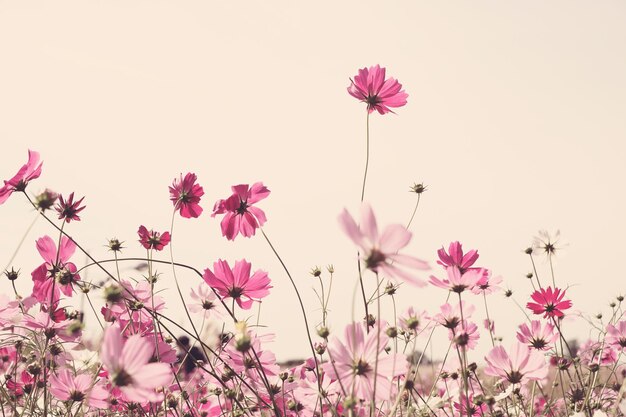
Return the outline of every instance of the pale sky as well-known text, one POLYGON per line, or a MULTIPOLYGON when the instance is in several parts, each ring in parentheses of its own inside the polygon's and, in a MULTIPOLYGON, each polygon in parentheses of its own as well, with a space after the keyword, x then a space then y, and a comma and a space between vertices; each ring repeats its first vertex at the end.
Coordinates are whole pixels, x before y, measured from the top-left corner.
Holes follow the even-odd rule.
MULTIPOLYGON (((67 194, 86 195, 82 222, 69 224, 67 231, 99 258, 109 257, 104 246, 111 236, 126 241, 125 256, 143 256, 135 234, 139 225, 166 231, 173 211, 166 188, 179 173, 195 172, 204 188, 204 213, 198 220, 175 219, 174 244, 175 260, 203 269, 218 259, 246 259, 268 272, 275 288, 263 304, 261 321, 278 335, 271 348, 281 359, 308 354, 299 310, 285 274, 261 236, 229 242, 219 233, 219 221, 209 216, 215 200, 227 197, 233 184, 263 181, 273 193, 259 205, 269 217, 265 229, 298 282, 313 323, 320 321, 309 271, 315 265, 335 264, 334 292, 330 301, 332 330, 339 334, 350 319, 350 300, 356 276, 355 247, 337 226, 337 216, 344 207, 357 212, 365 152, 365 107, 345 92, 350 80, 361 67, 379 64, 402 83, 409 96, 408 104, 393 114, 371 117, 371 157, 367 196, 382 225, 407 222, 416 200, 408 186, 423 181, 428 186, 411 229, 415 236, 406 253, 429 261, 439 277, 435 250, 455 239, 481 252, 480 265, 493 269, 524 305, 531 290, 525 277, 531 266, 523 252, 539 229, 560 230, 567 246, 556 259, 557 284, 568 289, 575 306, 588 313, 607 312, 608 301, 626 291, 622 268, 626 205, 622 190, 626 172, 626 53, 626 3, 619 1, 474 1, 470 2, 366 1, 277 1, 255 2, 203 1, 4 1, 0 2, 0 178, 9 179, 26 160, 28 148, 42 153, 43 176, 28 187, 31 194, 48 188, 67 194)), ((17 194, 0 208, 0 251, 3 267, 35 215, 17 194)), ((23 272, 17 287, 25 293, 31 288, 30 272, 41 262, 33 244, 36 238, 54 232, 39 220, 13 264, 23 272)), ((400 312, 410 305, 435 312, 446 296, 439 288, 414 289, 404 286, 398 300, 400 312)), ((498 333, 510 342, 523 314, 499 294, 491 301, 498 333)), ((173 288, 170 268, 160 266, 162 286, 173 288)), ((180 272, 183 287, 198 283, 198 277, 180 272)), ((170 315, 183 318, 174 303, 170 315)), ((87 279, 102 279, 94 268, 87 279)), ((538 263, 547 280, 547 263, 538 263)))

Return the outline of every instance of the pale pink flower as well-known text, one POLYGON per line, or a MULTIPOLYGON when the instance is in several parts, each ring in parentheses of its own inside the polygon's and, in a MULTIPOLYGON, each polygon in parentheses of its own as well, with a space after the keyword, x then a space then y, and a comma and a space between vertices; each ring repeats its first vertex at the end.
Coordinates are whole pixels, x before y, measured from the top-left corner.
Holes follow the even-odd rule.
POLYGON ((548 364, 546 363, 544 355, 535 350, 531 350, 528 346, 522 343, 517 342, 511 347, 510 354, 501 346, 497 346, 492 349, 485 358, 487 365, 483 372, 488 375, 499 377, 502 382, 507 381, 512 384, 525 384, 530 381, 539 381, 547 377, 549 370, 548 364))
POLYGON ((473 288, 482 279, 484 270, 480 269, 474 269, 466 270, 463 274, 457 266, 448 266, 446 270, 448 278, 441 280, 431 275, 430 278, 430 283, 441 288, 458 293, 462 293, 467 289, 473 288))
POLYGON ((430 318, 425 310, 423 310, 416 312, 413 307, 409 307, 405 313, 405 314, 400 317, 399 321, 400 327, 406 331, 411 332, 417 334, 429 326, 430 322, 430 318))
POLYGON ((626 321, 620 321, 616 326, 611 324, 608 325, 607 328, 606 342, 611 345, 616 349, 623 352, 626 351, 626 321))
POLYGON ((347 326, 345 330, 344 340, 334 338, 328 348, 332 362, 323 365, 325 372, 334 380, 339 380, 346 391, 363 400, 370 401, 373 395, 374 379, 376 379, 376 399, 388 399, 393 386, 390 380, 406 371, 405 366, 395 354, 386 354, 385 349, 388 339, 383 330, 387 325, 379 322, 368 334, 362 323, 353 323, 347 326), (376 355, 379 363, 376 368, 376 355))
POLYGON ((471 290, 474 294, 478 295, 482 294, 489 295, 498 291, 502 289, 499 285, 503 282, 502 276, 492 277, 491 271, 487 269, 483 269, 483 274, 481 278, 471 290))
POLYGON ((4 181, 4 186, 0 187, 0 204, 3 204, 10 196, 15 191, 24 191, 28 183, 32 180, 38 178, 41 174, 42 166, 42 162, 39 162, 40 156, 38 152, 29 150, 28 153, 28 162, 20 168, 18 172, 10 179, 4 181))
POLYGON ((188 305, 190 313, 203 314, 205 318, 210 316, 219 320, 223 315, 222 306, 215 294, 205 282, 201 282, 195 290, 192 287, 190 296, 193 302, 188 305))
POLYGON ((398 81, 393 78, 385 79, 385 75, 386 69, 376 65, 368 68, 364 68, 360 69, 348 88, 349 94, 354 97, 367 104, 367 109, 370 114, 375 110, 382 114, 392 112, 390 107, 400 107, 406 105, 408 94, 402 90, 402 86, 398 81))
POLYGON ((169 365, 162 363, 149 363, 153 353, 153 346, 139 334, 135 334, 124 340, 119 327, 111 326, 105 330, 104 340, 100 353, 102 363, 109 375, 111 382, 120 389, 125 400, 134 402, 159 401, 163 398, 163 395, 155 392, 155 388, 170 384, 172 377, 169 365))
POLYGON ((596 364, 606 366, 610 365, 616 362, 618 357, 618 353, 615 344, 599 342, 589 339, 580 345, 577 356, 584 365, 589 366, 592 364, 596 364))
POLYGON ((220 223, 222 234, 229 240, 233 240, 239 233, 248 238, 255 235, 256 229, 262 226, 266 221, 265 213, 259 208, 252 205, 264 199, 270 194, 270 190, 265 187, 262 182, 256 182, 251 186, 244 184, 236 185, 231 187, 233 194, 225 200, 219 200, 215 203, 212 215, 213 218, 218 214, 226 214, 220 223))
POLYGON ((197 177, 194 173, 187 173, 183 179, 182 173, 179 179, 174 179, 172 184, 169 188, 170 196, 170 200, 174 203, 175 210, 179 210, 180 215, 185 218, 195 218, 199 217, 203 210, 199 203, 204 193, 202 186, 196 183, 197 177))
POLYGON ((547 323, 542 326, 541 322, 537 320, 533 320, 530 327, 526 324, 520 325, 517 334, 517 338, 520 342, 524 343, 537 350, 546 350, 550 349, 552 345, 558 338, 558 334, 551 323, 547 323))
POLYGON ((93 384, 92 376, 83 373, 76 375, 66 368, 62 368, 50 376, 50 391, 58 400, 65 401, 84 402, 90 407, 103 409, 108 407, 108 393, 100 383, 93 384))
POLYGON ((426 270, 430 269, 427 262, 408 255, 397 253, 410 242, 412 234, 400 224, 395 224, 387 226, 380 236, 374 214, 369 204, 363 203, 361 210, 361 223, 359 227, 345 208, 339 218, 340 227, 360 249, 365 267, 376 273, 380 273, 389 278, 399 278, 418 286, 426 285, 425 281, 398 267, 399 265, 418 270, 426 270))
POLYGON ((268 274, 261 270, 257 270, 251 277, 251 264, 244 259, 235 262, 235 266, 232 270, 227 262, 221 259, 214 263, 214 272, 207 268, 204 272, 203 277, 206 283, 215 289, 222 298, 233 298, 242 309, 250 309, 254 301, 259 301, 269 294, 271 288, 268 274))
POLYGON ((460 324, 462 320, 466 320, 470 318, 475 310, 475 306, 462 302, 453 306, 447 302, 440 307, 441 312, 433 317, 434 320, 443 326, 449 329, 454 329, 460 324))
POLYGON ((478 342, 480 335, 477 325, 475 323, 465 320, 458 326, 454 329, 449 329, 449 340, 453 342, 456 346, 465 348, 471 350, 475 348, 478 342))

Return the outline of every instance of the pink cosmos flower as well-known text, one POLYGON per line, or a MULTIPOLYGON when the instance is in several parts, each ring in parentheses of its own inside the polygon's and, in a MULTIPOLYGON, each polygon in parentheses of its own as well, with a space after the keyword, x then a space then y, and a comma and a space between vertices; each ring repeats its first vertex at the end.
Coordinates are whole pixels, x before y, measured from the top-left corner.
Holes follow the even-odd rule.
POLYGON ((467 289, 470 289, 477 285, 478 283, 483 277, 484 270, 480 269, 470 269, 463 273, 461 271, 457 266, 451 266, 446 268, 448 278, 441 280, 432 275, 430 278, 430 283, 438 287, 452 291, 457 293, 461 293, 467 289))
POLYGON ((66 368, 57 371, 57 373, 50 376, 50 391, 58 400, 65 401, 84 402, 91 407, 103 409, 108 407, 108 393, 100 383, 93 384, 92 376, 83 373, 74 376, 72 372, 66 368))
POLYGON ((566 292, 556 288, 553 290, 550 286, 546 289, 542 288, 534 292, 530 297, 536 302, 528 302, 526 306, 528 309, 532 310, 534 314, 544 314, 544 318, 552 317, 556 317, 560 318, 564 316, 563 310, 569 309, 572 305, 571 300, 563 300, 566 292))
POLYGON ((174 203, 175 210, 179 210, 181 216, 185 218, 195 218, 199 217, 203 210, 199 203, 201 198, 204 194, 203 188, 198 184, 196 183, 197 177, 194 173, 187 173, 183 179, 182 174, 180 175, 180 179, 174 179, 172 184, 169 188, 170 196, 170 200, 174 203))
POLYGON ((328 347, 332 361, 323 365, 325 372, 334 380, 339 380, 348 393, 352 392, 355 397, 367 401, 371 400, 373 394, 374 378, 376 378, 376 399, 387 399, 393 387, 391 379, 403 373, 405 369, 397 355, 385 353, 388 338, 382 329, 386 327, 385 323, 378 322, 374 329, 367 333, 362 323, 353 323, 347 326, 345 330, 344 340, 334 338, 328 347), (374 364, 378 354, 378 365, 374 364), (380 336, 380 342, 376 341, 380 336))
POLYGON ((399 321, 400 327, 404 330, 408 332, 413 332, 414 334, 418 334, 429 326, 430 322, 430 318, 426 310, 422 310, 417 313, 413 307, 409 307, 403 316, 401 316, 399 321))
POLYGON ((222 234, 229 240, 233 240, 239 233, 248 238, 255 235, 256 229, 262 226, 266 221, 265 213, 260 209, 252 205, 265 198, 271 193, 261 182, 256 182, 251 187, 247 184, 236 185, 231 187, 233 194, 225 200, 219 200, 215 203, 212 215, 213 218, 218 214, 226 214, 220 223, 222 234))
POLYGON ((558 338, 558 333, 556 333, 553 324, 547 323, 543 326, 539 320, 533 320, 530 327, 526 324, 519 325, 519 330, 517 334, 517 338, 520 342, 524 343, 537 350, 548 350, 551 346, 558 338))
POLYGON ((471 350, 475 348, 478 342, 480 335, 478 328, 476 324, 465 320, 455 329, 449 329, 449 340, 453 342, 456 346, 460 347, 464 347, 469 350, 471 350))
POLYGON ((437 263, 445 268, 452 266, 457 266, 463 273, 475 263, 479 256, 477 250, 471 250, 465 254, 463 251, 461 242, 455 241, 449 244, 448 253, 443 247, 437 251, 439 259, 437 263))
POLYGON ((214 263, 214 272, 207 268, 204 272, 203 278, 207 284, 214 288, 221 297, 226 298, 233 298, 242 309, 250 309, 254 301, 258 301, 269 294, 269 291, 272 287, 267 273, 261 270, 257 270, 251 277, 251 264, 243 259, 235 262, 235 267, 231 270, 228 262, 221 259, 214 263))
POLYGON ((539 381, 543 379, 548 375, 549 369, 548 365, 545 361, 544 355, 534 350, 530 350, 528 346, 517 341, 512 347, 509 354, 502 346, 497 346, 493 348, 485 358, 487 365, 484 370, 485 374, 493 376, 500 377, 500 381, 507 381, 512 384, 521 384, 523 385, 529 381, 539 381))
POLYGON ((607 327, 607 331, 606 342, 611 345, 616 349, 625 353, 626 349, 626 321, 620 321, 617 326, 610 324, 607 327))
POLYGON ((616 346, 610 343, 599 342, 589 339, 580 345, 577 355, 580 359, 581 363, 587 366, 594 364, 604 366, 608 366, 616 362, 618 358, 618 353, 615 348, 616 346))
POLYGON ((120 389, 125 400, 135 402, 160 401, 164 395, 155 392, 155 388, 169 384, 172 377, 169 365, 162 363, 149 363, 153 353, 153 345, 137 333, 124 340, 119 327, 115 325, 106 329, 100 355, 102 363, 109 375, 112 383, 120 389))
POLYGON ((80 221, 80 217, 78 215, 86 206, 79 207, 84 199, 84 197, 74 202, 74 191, 69 196, 65 201, 62 195, 58 195, 58 202, 55 208, 59 214, 58 219, 64 219, 68 223, 72 221, 80 221))
POLYGON ((3 204, 10 196, 15 191, 24 191, 28 183, 32 180, 38 178, 41 174, 42 166, 42 162, 39 162, 40 156, 38 152, 29 150, 28 153, 29 157, 27 163, 21 167, 17 173, 10 179, 4 181, 4 186, 0 187, 0 204, 3 204))
POLYGON ((399 250, 407 246, 413 235, 400 224, 395 224, 387 226, 380 236, 374 214, 369 204, 363 203, 361 210, 361 223, 359 227, 345 208, 339 218, 340 227, 360 249, 362 253, 362 259, 366 268, 376 273, 381 273, 390 278, 399 278, 418 286, 425 286, 426 282, 398 267, 399 265, 418 270, 426 270, 430 269, 427 262, 408 255, 398 254, 399 250))
POLYGON ((368 68, 363 68, 359 70, 357 75, 351 80, 351 84, 347 89, 349 94, 363 102, 367 103, 367 107, 368 113, 372 113, 375 109, 382 115, 392 111, 389 107, 400 107, 406 105, 408 94, 402 88, 401 84, 393 78, 385 79, 385 75, 386 69, 376 65, 368 68))
POLYGON ((462 319, 466 320, 470 318, 475 310, 475 306, 464 302, 461 302, 453 306, 447 302, 440 307, 441 312, 433 317, 434 320, 448 329, 454 329, 460 324, 462 319))
POLYGON ((201 314, 206 318, 210 316, 216 319, 220 319, 223 317, 222 306, 215 294, 205 282, 200 282, 196 290, 192 288, 190 296, 194 303, 188 303, 189 311, 193 313, 201 314))
POLYGON ((487 269, 483 269, 483 275, 481 278, 471 290, 474 294, 478 295, 483 294, 487 295, 492 294, 503 289, 499 286, 503 281, 502 276, 492 277, 491 271, 487 269))
POLYGON ((139 240, 143 247, 147 249, 154 249, 160 251, 170 242, 171 236, 169 232, 163 232, 162 234, 153 230, 148 231, 145 226, 141 225, 138 230, 139 240))
POLYGON ((69 258, 74 254, 77 245, 64 235, 61 239, 59 249, 57 254, 57 247, 55 242, 50 236, 44 236, 36 241, 36 247, 45 262, 33 271, 31 275, 34 282, 33 291, 33 295, 40 303, 48 305, 52 300, 53 307, 58 300, 60 291, 68 297, 72 295, 73 285, 80 280, 75 264, 69 262, 69 258))

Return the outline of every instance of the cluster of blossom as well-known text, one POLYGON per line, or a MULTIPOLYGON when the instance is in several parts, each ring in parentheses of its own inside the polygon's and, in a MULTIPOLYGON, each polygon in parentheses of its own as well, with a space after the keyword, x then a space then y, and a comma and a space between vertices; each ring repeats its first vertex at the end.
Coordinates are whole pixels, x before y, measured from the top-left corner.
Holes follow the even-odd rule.
MULTIPOLYGON (((146 249, 147 277, 125 280, 104 261, 95 260, 67 232, 69 222, 78 222, 85 207, 71 192, 67 198, 49 190, 31 198, 26 186, 42 174, 39 153, 30 150, 28 162, 0 190, 0 205, 16 192, 22 192, 30 204, 53 225, 54 235, 41 237, 34 242, 43 262, 32 270, 32 292, 27 296, 0 296, 0 407, 3 416, 96 416, 119 415, 196 417, 219 416, 393 416, 482 417, 587 416, 624 415, 624 369, 620 360, 626 346, 626 327, 620 297, 611 305, 612 315, 607 324, 599 316, 593 324, 596 337, 576 346, 564 336, 563 324, 574 315, 564 289, 542 284, 536 269, 528 275, 533 289, 524 311, 527 320, 518 326, 514 344, 503 345, 488 310, 489 297, 513 294, 502 288, 503 279, 477 264, 478 250, 467 251, 456 241, 437 251, 439 270, 426 279, 419 275, 431 268, 427 262, 403 252, 413 237, 404 225, 392 224, 379 231, 373 208, 364 202, 358 223, 345 209, 339 216, 339 225, 359 252, 359 275, 365 313, 364 320, 347 325, 342 335, 331 333, 325 322, 334 268, 327 267, 331 282, 327 287, 320 267, 310 273, 320 281, 322 315, 315 342, 309 331, 306 311, 302 311, 312 355, 300 363, 282 367, 267 347, 274 336, 259 333, 250 310, 272 290, 269 275, 244 259, 229 262, 220 258, 203 271, 157 255, 172 243, 171 230, 159 232, 142 225, 137 229, 137 246, 146 249), (428 312, 415 305, 390 321, 381 317, 380 304, 395 295, 403 282, 419 287, 431 284, 448 297, 436 312, 428 312), (169 265, 189 320, 189 329, 169 318, 155 269, 157 264, 169 265), (446 332, 449 343, 444 357, 426 362, 425 355, 435 332, 446 332), (177 267, 196 272, 197 280, 187 300, 175 279, 177 267), (88 302, 102 335, 92 340, 83 334, 86 313, 77 299, 88 302), (476 300, 485 307, 482 325, 492 348, 481 359, 475 352, 482 333, 476 300), (88 267, 100 269, 108 278, 100 284, 83 281, 80 273, 88 267), (209 321, 223 330, 215 337, 208 337, 204 329, 209 321), (80 268, 72 258, 78 249, 90 260, 80 268), (104 302, 98 312, 94 293, 100 294, 104 302), (59 223, 47 216, 54 207, 59 223), (374 292, 367 300, 366 288, 374 292)), ((269 196, 270 190, 259 182, 232 186, 232 195, 215 203, 211 217, 222 215, 221 232, 228 240, 253 236, 267 221, 264 211, 255 204, 269 196)), ((385 114, 405 104, 407 95, 395 79, 386 77, 384 67, 362 68, 347 89, 350 94, 367 104, 367 113, 385 114)), ((175 210, 184 218, 197 218, 204 212, 200 204, 205 192, 192 172, 175 179, 168 190, 175 210)), ((544 232, 526 252, 532 258, 545 253, 551 263, 557 247, 556 241, 544 232)), ((111 239, 108 244, 116 264, 138 258, 122 258, 122 241, 111 239)), ((20 275, 13 267, 4 274, 13 285, 20 275)), ((421 184, 412 188, 419 196, 426 188, 421 184)))

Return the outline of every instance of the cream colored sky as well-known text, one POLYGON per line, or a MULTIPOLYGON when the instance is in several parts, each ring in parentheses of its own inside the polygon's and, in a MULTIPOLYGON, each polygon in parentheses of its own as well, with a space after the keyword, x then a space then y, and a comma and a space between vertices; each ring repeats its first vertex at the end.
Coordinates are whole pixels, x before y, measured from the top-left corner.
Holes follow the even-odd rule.
MULTIPOLYGON (((105 242, 115 236, 127 242, 127 256, 142 255, 134 233, 140 224, 163 230, 168 229, 172 209, 166 188, 179 172, 195 171, 205 190, 205 215, 194 221, 177 218, 174 234, 175 258, 204 269, 220 257, 231 260, 244 257, 270 273, 275 290, 263 305, 263 321, 279 334, 273 349, 282 359, 307 353, 299 313, 286 277, 261 237, 227 242, 219 233, 219 222, 209 216, 214 200, 228 196, 230 184, 263 181, 273 192, 261 205, 269 218, 265 229, 296 278, 311 311, 316 307, 309 270, 313 265, 335 264, 337 272, 331 306, 332 329, 339 331, 350 318, 350 299, 356 272, 354 245, 338 230, 336 217, 343 207, 357 210, 364 159, 365 109, 345 92, 356 69, 379 63, 405 86, 410 102, 395 115, 372 115, 372 154, 366 199, 373 205, 381 224, 408 221, 415 199, 407 190, 414 181, 429 185, 412 229, 415 233, 409 253, 435 263, 435 250, 454 239, 481 252, 481 264, 502 275, 521 303, 531 291, 524 277, 531 267, 522 251, 539 229, 560 230, 568 245, 555 262, 558 280, 581 310, 596 314, 618 293, 626 293, 623 269, 626 202, 622 190, 625 177, 626 91, 626 3, 619 1, 474 1, 470 2, 364 1, 319 2, 111 1, 0 1, 0 177, 8 179, 25 160, 28 147, 39 151, 44 161, 44 175, 28 188, 32 193, 48 187, 60 192, 86 195, 82 222, 70 225, 68 231, 99 257, 106 257, 105 242)), ((0 208, 0 250, 3 266, 34 217, 22 197, 15 196, 0 208)), ((52 230, 40 221, 29 235, 14 264, 24 272, 19 287, 25 293, 30 285, 29 272, 39 263, 33 240, 52 230)), ((434 310, 446 296, 436 289, 406 290, 398 297, 401 311, 410 305, 434 310)), ((510 341, 521 313, 499 296, 493 301, 499 333, 510 341)), ((197 282, 197 277, 180 273, 184 285, 197 282)), ((163 285, 170 286, 170 270, 163 266, 163 285)), ((102 277, 94 269, 87 278, 97 280, 102 277)))

